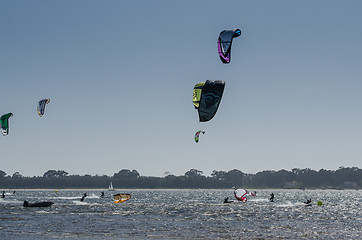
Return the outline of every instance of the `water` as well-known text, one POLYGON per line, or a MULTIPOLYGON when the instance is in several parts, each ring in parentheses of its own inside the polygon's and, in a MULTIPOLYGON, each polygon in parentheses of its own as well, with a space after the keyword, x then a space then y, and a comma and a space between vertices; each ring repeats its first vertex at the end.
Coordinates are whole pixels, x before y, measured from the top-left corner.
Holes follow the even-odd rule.
POLYGON ((0 198, 0 239, 142 239, 296 239, 362 239, 362 222, 361 191, 349 190, 257 190, 257 197, 250 196, 247 203, 235 202, 228 204, 223 204, 223 199, 228 196, 233 201, 233 190, 132 190, 120 191, 129 193, 133 196, 129 201, 119 204, 114 203, 111 193, 105 192, 106 197, 100 198, 101 190, 61 190, 57 192, 48 190, 36 191, 28 190, 18 191, 13 195, 7 195, 4 199, 0 198), (52 201, 56 203, 50 208, 26 208, 22 206, 24 199, 30 202, 41 201, 52 201), (307 207, 302 203, 307 197, 312 197, 313 206, 307 207), (275 195, 275 202, 271 203, 267 200, 272 191, 275 195), (88 195, 83 203, 79 201, 85 191, 88 195), (317 201, 323 201, 323 206, 317 206, 317 201))

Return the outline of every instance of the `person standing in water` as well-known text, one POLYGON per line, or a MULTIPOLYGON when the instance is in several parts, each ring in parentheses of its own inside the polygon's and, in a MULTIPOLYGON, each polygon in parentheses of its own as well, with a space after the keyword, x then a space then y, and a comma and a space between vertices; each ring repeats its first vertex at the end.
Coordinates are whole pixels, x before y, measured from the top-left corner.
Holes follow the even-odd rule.
POLYGON ((5 192, 4 190, 1 197, 4 198, 5 198, 5 192))
POLYGON ((85 192, 84 194, 80 200, 82 203, 87 195, 85 192))
POLYGON ((270 195, 270 202, 273 202, 274 200, 274 194, 272 192, 270 195))

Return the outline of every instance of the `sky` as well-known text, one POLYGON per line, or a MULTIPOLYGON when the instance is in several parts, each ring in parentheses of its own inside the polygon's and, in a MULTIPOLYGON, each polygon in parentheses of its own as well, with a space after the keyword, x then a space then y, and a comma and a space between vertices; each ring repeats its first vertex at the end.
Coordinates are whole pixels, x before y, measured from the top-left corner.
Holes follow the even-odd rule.
POLYGON ((137 170, 142 176, 164 176, 165 172, 180 176, 191 169, 198 169, 208 177, 213 170, 226 171, 237 169, 245 173, 254 173, 265 170, 303 168, 336 170, 341 166, 362 168, 362 28, 361 1, 308 0, 304 1, 289 0, 231 1, 180 1, 160 0, 110 1, 79 0, 75 1, 20 0, 16 1, 1 1, 0 14, 0 115, 11 112, 9 135, 0 137, 0 169, 11 175, 16 171, 25 176, 42 176, 48 169, 64 170, 70 174, 112 175, 123 169, 137 170), (208 80, 225 80, 226 86, 218 111, 213 119, 205 123, 198 122, 198 115, 192 104, 192 92, 195 84, 208 80), (217 54, 217 39, 221 30, 240 28, 243 35, 233 40, 231 64, 222 64, 217 54), (51 98, 41 119, 36 110, 38 100, 51 98), (194 140, 195 132, 202 129, 206 131, 197 144, 194 140))

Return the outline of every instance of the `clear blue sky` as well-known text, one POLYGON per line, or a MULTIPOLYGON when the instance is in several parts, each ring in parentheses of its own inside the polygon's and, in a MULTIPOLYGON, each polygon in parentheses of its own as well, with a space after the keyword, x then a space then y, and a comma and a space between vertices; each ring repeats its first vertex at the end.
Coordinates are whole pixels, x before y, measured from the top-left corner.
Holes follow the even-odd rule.
POLYGON ((210 175, 212 171, 238 169, 246 173, 295 168, 336 169, 340 166, 351 167, 362 167, 362 27, 362 1, 223 1, 80 1, 19 0, 15 1, 1 1, 0 14, 0 89, 0 114, 12 112, 9 135, 0 139, 0 169, 11 175, 17 171, 26 176, 41 175, 49 169, 64 170, 71 174, 112 175, 122 169, 135 169, 143 176, 163 176, 164 172, 180 175, 193 168, 203 171, 205 175, 210 175), (199 123, 197 114, 192 104, 192 89, 195 84, 207 80, 225 80, 226 84, 223 98, 216 116, 208 123, 199 123), (242 30, 241 37, 234 39, 231 64, 222 65, 217 53, 217 39, 220 31, 236 27, 242 30), (36 111, 37 102, 43 98, 51 98, 44 117, 40 118, 36 111), (194 133, 201 129, 207 130, 197 145, 193 139, 194 133))

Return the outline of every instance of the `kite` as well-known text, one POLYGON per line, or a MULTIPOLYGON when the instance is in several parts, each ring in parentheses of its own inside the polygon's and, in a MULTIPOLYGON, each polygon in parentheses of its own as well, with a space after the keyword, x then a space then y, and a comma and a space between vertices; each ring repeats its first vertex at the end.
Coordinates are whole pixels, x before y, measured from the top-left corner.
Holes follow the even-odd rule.
POLYGON ((212 119, 216 113, 220 103, 223 93, 225 85, 225 81, 217 80, 212 81, 208 80, 205 82, 196 84, 193 91, 193 101, 194 107, 198 110, 199 118, 199 122, 206 122, 212 119))
POLYGON ((37 109, 39 115, 41 118, 44 114, 46 103, 47 105, 50 101, 50 99, 48 98, 44 99, 43 99, 39 101, 37 109))
POLYGON ((255 197, 256 195, 256 191, 252 192, 248 192, 248 194, 255 197))
POLYGON ((116 203, 121 203, 126 201, 130 199, 131 197, 131 195, 127 193, 121 193, 114 195, 115 204, 116 203))
POLYGON ((3 115, 2 115, 0 119, 1 133, 2 131, 3 136, 8 135, 9 131, 9 121, 8 119, 14 115, 12 113, 8 113, 3 115))
POLYGON ((201 133, 205 134, 205 130, 199 130, 201 131, 197 131, 195 135, 195 142, 198 143, 199 141, 199 137, 201 133))
POLYGON ((220 33, 218 40, 218 48, 219 56, 221 60, 224 64, 226 64, 230 63, 231 57, 231 50, 232 42, 233 38, 239 37, 241 34, 241 30, 239 29, 235 29, 231 30, 225 30, 220 33))
POLYGON ((248 194, 248 191, 244 189, 235 189, 234 192, 235 198, 240 201, 245 202, 247 201, 246 195, 248 194))

